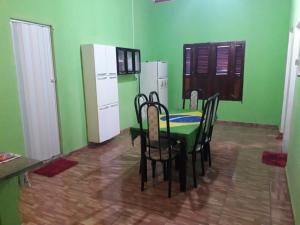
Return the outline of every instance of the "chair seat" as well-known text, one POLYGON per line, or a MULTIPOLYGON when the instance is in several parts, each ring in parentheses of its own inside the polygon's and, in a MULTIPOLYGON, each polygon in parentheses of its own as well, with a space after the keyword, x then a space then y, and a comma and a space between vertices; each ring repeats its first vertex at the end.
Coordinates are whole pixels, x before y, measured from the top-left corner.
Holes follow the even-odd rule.
MULTIPOLYGON (((146 157, 151 159, 154 160, 160 161, 165 161, 169 159, 169 154, 168 141, 165 139, 161 139, 160 143, 161 149, 161 158, 160 156, 159 145, 158 141, 151 141, 151 142, 147 144, 146 157), (149 153, 150 150, 150 155, 149 153)), ((174 159, 177 155, 179 153, 180 147, 179 149, 179 144, 172 142, 171 145, 171 159, 174 159)))

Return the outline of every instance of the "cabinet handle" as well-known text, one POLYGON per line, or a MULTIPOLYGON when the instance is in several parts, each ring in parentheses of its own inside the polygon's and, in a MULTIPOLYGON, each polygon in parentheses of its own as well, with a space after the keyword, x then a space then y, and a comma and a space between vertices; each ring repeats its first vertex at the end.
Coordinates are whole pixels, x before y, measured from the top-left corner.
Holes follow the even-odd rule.
POLYGON ((97 76, 102 76, 106 75, 106 73, 98 73, 97 76))
POLYGON ((118 104, 114 104, 110 106, 112 108, 118 106, 118 104))
POLYGON ((106 77, 102 77, 104 78, 97 78, 97 80, 104 80, 108 78, 106 77))
POLYGON ((109 107, 110 106, 105 106, 107 107, 100 108, 100 110, 108 109, 109 107))
POLYGON ((118 77, 109 77, 109 79, 116 79, 118 77))
POLYGON ((116 73, 108 73, 111 75, 116 75, 116 73))

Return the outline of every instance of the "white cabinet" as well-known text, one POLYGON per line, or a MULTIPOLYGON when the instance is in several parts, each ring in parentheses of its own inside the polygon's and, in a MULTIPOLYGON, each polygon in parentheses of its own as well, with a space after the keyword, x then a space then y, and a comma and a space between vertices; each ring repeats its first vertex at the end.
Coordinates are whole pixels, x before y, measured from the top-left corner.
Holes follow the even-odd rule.
POLYGON ((115 104, 108 105, 106 106, 100 107, 98 112, 99 120, 100 139, 104 141, 110 139, 116 135, 116 133, 119 133, 120 129, 120 127, 116 125, 112 127, 112 123, 119 124, 119 107, 118 103, 115 104), (107 118, 114 118, 118 121, 112 121, 109 119, 107 118))
POLYGON ((94 58, 95 70, 96 75, 105 75, 107 72, 106 48, 105 46, 99 45, 93 45, 92 47, 94 51, 93 54, 94 58))
POLYGON ((106 49, 106 54, 108 59, 109 59, 107 63, 107 71, 109 74, 110 75, 117 75, 117 69, 116 52, 116 47, 110 46, 109 45, 106 49))
POLYGON ((96 85, 97 97, 97 102, 98 106, 104 106, 110 104, 117 103, 118 101, 118 90, 117 75, 109 75, 105 74, 107 75, 97 75, 96 85))
POLYGON ((88 137, 88 142, 100 143, 112 138, 120 133, 119 117, 118 88, 117 74, 116 53, 116 47, 110 46, 90 44, 92 45, 81 45, 84 86, 86 110, 88 137))

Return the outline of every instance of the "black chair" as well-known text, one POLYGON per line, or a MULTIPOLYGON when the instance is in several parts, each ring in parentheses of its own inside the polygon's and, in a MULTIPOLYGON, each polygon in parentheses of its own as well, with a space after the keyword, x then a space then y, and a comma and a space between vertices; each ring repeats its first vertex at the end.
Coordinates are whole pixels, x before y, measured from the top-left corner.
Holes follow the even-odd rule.
POLYGON ((141 116, 143 108, 146 108, 147 116, 147 127, 143 127, 143 123, 140 123, 141 143, 142 143, 141 152, 141 163, 142 167, 141 178, 141 191, 144 191, 144 183, 147 179, 147 160, 151 160, 152 163, 157 161, 162 162, 163 165, 166 165, 165 172, 167 175, 168 183, 168 197, 171 197, 172 171, 172 161, 179 155, 179 151, 172 150, 176 148, 175 143, 170 136, 169 113, 165 106, 158 102, 146 102, 141 105, 139 112, 140 121, 142 120, 141 116), (166 132, 162 133, 160 131, 160 122, 159 124, 160 116, 160 108, 165 115, 166 119, 166 132))
MULTIPOLYGON (((148 99, 146 95, 142 93, 138 93, 140 94, 137 94, 134 100, 135 111, 136 113, 137 122, 139 123, 143 120, 140 120, 139 111, 139 110, 141 106, 144 102, 148 102, 148 99)), ((145 110, 144 112, 140 112, 142 113, 141 118, 144 118, 145 114, 145 110)), ((139 171, 141 174, 141 161, 140 163, 140 167, 139 171)), ((134 143, 132 140, 132 145, 134 145, 134 143)))
POLYGON ((193 178, 193 180, 195 189, 197 186, 197 177, 196 170, 197 158, 197 154, 200 154, 201 165, 202 171, 202 176, 206 175, 205 174, 204 160, 205 156, 205 140, 206 140, 210 125, 212 118, 213 103, 213 99, 209 98, 206 102, 203 110, 202 117, 201 121, 200 121, 195 141, 193 149, 191 153, 192 155, 193 178))
MULTIPOLYGON (((155 91, 153 91, 149 93, 149 101, 152 102, 156 102, 160 103, 160 101, 158 93, 155 91)), ((162 111, 160 107, 159 108, 159 112, 162 113, 162 111)))
POLYGON ((191 110, 198 110, 198 104, 199 100, 202 100, 202 105, 201 109, 202 111, 204 110, 205 100, 205 94, 203 90, 201 89, 196 89, 194 90, 188 90, 185 94, 183 101, 183 109, 185 109, 185 105, 186 101, 185 96, 189 96, 190 103, 189 108, 191 110))
MULTIPOLYGON (((142 104, 142 103, 147 102, 148 102, 148 99, 146 95, 141 93, 139 94, 137 94, 134 100, 134 101, 136 116, 138 123, 140 123, 139 118, 139 109, 142 104)), ((142 113, 142 117, 143 119, 143 115, 142 113)))
POLYGON ((219 98, 220 94, 218 93, 217 93, 211 97, 212 101, 211 122, 210 120, 209 128, 207 132, 205 143, 205 153, 208 157, 209 163, 210 168, 212 163, 211 157, 211 154, 210 143, 212 139, 212 137, 214 126, 217 120, 217 112, 219 104, 219 98))

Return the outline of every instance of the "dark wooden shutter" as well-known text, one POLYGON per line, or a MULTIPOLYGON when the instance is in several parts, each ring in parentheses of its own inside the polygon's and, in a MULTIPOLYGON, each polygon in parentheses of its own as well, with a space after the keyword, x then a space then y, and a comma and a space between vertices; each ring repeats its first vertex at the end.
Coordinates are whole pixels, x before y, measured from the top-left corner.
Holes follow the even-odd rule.
POLYGON ((219 76, 224 75, 228 75, 229 73, 229 68, 230 50, 230 45, 222 45, 222 44, 216 46, 216 75, 219 76))
POLYGON ((204 43, 200 44, 185 44, 183 50, 184 54, 183 55, 183 98, 188 98, 188 91, 195 89, 202 89, 204 92, 204 97, 206 98, 218 92, 220 93, 220 100, 226 100, 241 101, 243 94, 244 63, 245 57, 245 44, 244 40, 239 42, 204 43))
POLYGON ((230 97, 233 100, 242 100, 243 85, 244 69, 245 48, 245 42, 236 42, 234 43, 233 54, 233 61, 232 76, 231 83, 232 81, 230 97))
POLYGON ((184 51, 183 58, 183 98, 188 98, 188 96, 186 96, 187 91, 191 89, 191 77, 193 69, 193 45, 184 45, 183 50, 184 51))
POLYGON ((228 82, 230 78, 231 54, 231 43, 223 42, 225 43, 215 43, 213 47, 214 56, 215 56, 214 60, 215 70, 213 74, 213 92, 212 94, 219 92, 220 94, 220 99, 228 99, 230 92, 231 88, 229 83, 228 82))
POLYGON ((191 82, 192 83, 191 87, 193 90, 196 89, 202 89, 204 92, 204 97, 208 97, 209 96, 211 92, 211 88, 210 84, 211 80, 211 75, 210 77, 211 71, 210 65, 211 57, 211 46, 208 42, 203 44, 194 44, 194 56, 195 54, 194 61, 194 71, 191 82))
POLYGON ((200 45, 195 45, 196 49, 196 69, 195 73, 198 75, 208 75, 209 73, 209 63, 210 49, 210 45, 208 44, 198 44, 200 45))

